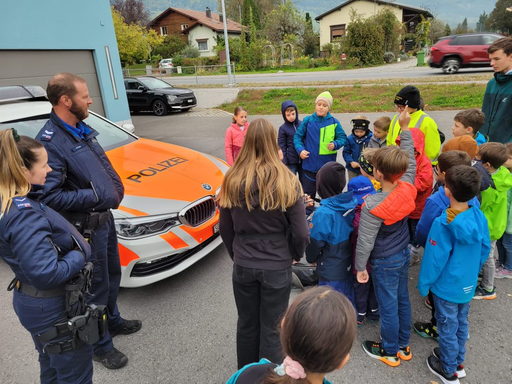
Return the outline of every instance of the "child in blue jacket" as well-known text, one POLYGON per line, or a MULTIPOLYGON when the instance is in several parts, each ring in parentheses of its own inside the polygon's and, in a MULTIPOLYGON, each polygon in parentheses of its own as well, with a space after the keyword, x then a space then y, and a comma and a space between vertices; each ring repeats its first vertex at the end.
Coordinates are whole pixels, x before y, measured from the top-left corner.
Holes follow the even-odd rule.
POLYGON ((279 128, 278 135, 278 142, 283 154, 283 162, 290 170, 293 174, 298 174, 300 179, 302 173, 301 160, 295 149, 293 141, 298 128, 303 123, 299 118, 299 114, 296 105, 290 100, 285 100, 281 106, 281 110, 284 122, 279 128))
POLYGON ((294 146, 302 161, 303 177, 302 184, 304 192, 311 196, 315 196, 316 190, 316 174, 323 165, 330 161, 336 161, 337 150, 341 149, 346 144, 346 136, 339 121, 330 114, 329 110, 332 106, 333 98, 329 91, 324 91, 316 98, 315 105, 315 112, 313 115, 306 117, 298 129, 294 137, 294 146))
MULTIPOLYGON (((453 167, 461 165, 471 166, 471 158, 467 153, 457 150, 444 152, 439 156, 436 168, 436 176, 441 185, 438 190, 427 199, 426 204, 416 228, 416 240, 421 247, 426 247, 427 239, 433 223, 435 219, 439 217, 445 209, 449 207, 450 201, 446 194, 444 185, 446 172, 453 167)), ((415 322, 413 328, 416 333, 425 338, 431 338, 435 340, 439 340, 439 335, 437 331, 437 323, 435 315, 436 311, 434 300, 431 292, 429 292, 426 304, 431 310, 431 322, 415 322)), ((478 208, 481 206, 476 196, 469 201, 469 204, 478 208)))
POLYGON ((362 152, 365 147, 368 147, 372 134, 369 128, 371 122, 364 116, 358 114, 351 122, 353 126, 352 134, 348 136, 347 141, 343 149, 343 157, 345 161, 349 176, 349 180, 361 174, 358 161, 362 152))
POLYGON ((355 308, 352 268, 352 247, 350 239, 353 229, 353 223, 357 201, 352 192, 342 193, 346 183, 344 166, 336 162, 328 162, 319 171, 317 175, 317 191, 322 200, 312 217, 310 224, 310 243, 306 250, 306 258, 308 262, 317 264, 317 273, 319 277, 319 286, 328 285, 347 296, 355 308))
POLYGON ((488 257, 490 250, 490 235, 486 217, 479 208, 468 203, 479 192, 480 176, 478 171, 468 165, 460 165, 450 168, 446 173, 444 190, 451 203, 434 222, 429 233, 419 277, 418 290, 422 296, 426 296, 428 292, 432 292, 436 310, 437 329, 439 334, 439 346, 427 360, 428 369, 445 383, 459 384, 458 378, 465 377, 466 373, 462 364, 465 358, 465 345, 468 335, 468 323, 469 305, 478 284, 478 274, 488 257))

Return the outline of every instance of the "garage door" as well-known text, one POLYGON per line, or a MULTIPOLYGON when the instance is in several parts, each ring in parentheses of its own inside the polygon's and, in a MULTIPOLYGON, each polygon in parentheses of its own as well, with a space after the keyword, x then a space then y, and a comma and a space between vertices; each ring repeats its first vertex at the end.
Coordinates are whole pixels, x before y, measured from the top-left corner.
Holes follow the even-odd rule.
POLYGON ((92 51, 0 51, 0 86, 15 85, 39 85, 45 89, 50 78, 57 73, 62 72, 68 72, 78 75, 86 80, 90 95, 93 103, 90 109, 104 116, 105 114, 95 66, 92 51))

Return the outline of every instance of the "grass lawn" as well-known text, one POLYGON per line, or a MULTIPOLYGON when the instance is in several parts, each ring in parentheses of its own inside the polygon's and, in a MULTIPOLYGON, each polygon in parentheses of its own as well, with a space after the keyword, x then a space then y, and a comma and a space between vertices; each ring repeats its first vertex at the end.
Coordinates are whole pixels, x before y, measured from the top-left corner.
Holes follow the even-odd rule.
MULTIPOLYGON (((281 115, 280 107, 282 102, 288 99, 293 100, 301 114, 310 114, 314 112, 314 102, 318 94, 327 89, 333 94, 334 102, 330 112, 340 113, 369 112, 386 112, 395 111, 393 101, 396 94, 402 86, 396 85, 376 85, 366 86, 356 85, 347 87, 295 88, 267 89, 243 89, 234 102, 222 104, 220 108, 229 112, 233 111, 236 106, 241 105, 247 108, 250 115, 281 115)), ((457 84, 450 83, 446 84, 422 84, 420 90, 429 110, 449 110, 466 109, 476 107, 481 107, 486 86, 482 83, 469 83, 457 84)))

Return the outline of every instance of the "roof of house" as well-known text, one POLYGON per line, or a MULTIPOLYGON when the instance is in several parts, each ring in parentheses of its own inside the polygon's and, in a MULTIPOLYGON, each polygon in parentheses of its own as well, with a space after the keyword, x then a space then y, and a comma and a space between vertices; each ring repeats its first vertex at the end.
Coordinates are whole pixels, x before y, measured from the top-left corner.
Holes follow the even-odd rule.
MULTIPOLYGON (((407 5, 402 4, 393 2, 378 0, 369 0, 381 5, 386 5, 395 6, 402 9, 411 11, 423 14, 427 17, 433 18, 433 15, 428 11, 422 8, 414 7, 407 5)), ((348 0, 341 4, 318 16, 314 19, 317 21, 321 20, 325 16, 329 15, 329 14, 339 10, 344 7, 358 0, 348 0)))
MULTIPOLYGON (((186 9, 174 8, 170 7, 164 11, 160 14, 147 25, 148 27, 152 27, 165 17, 171 12, 175 12, 181 14, 197 21, 182 32, 186 32, 198 25, 202 25, 211 29, 217 32, 223 31, 223 22, 221 22, 219 18, 219 14, 211 12, 211 18, 207 17, 205 11, 199 11, 186 9)), ((241 33, 242 24, 229 19, 226 19, 227 28, 228 32, 235 33, 241 33)))

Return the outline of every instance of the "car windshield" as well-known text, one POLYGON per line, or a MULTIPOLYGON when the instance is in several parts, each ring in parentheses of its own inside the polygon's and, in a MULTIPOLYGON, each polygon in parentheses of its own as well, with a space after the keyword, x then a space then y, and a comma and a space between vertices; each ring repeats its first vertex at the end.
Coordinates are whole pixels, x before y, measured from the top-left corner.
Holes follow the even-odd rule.
MULTIPOLYGON (((92 113, 91 112, 85 122, 100 134, 96 138, 105 151, 111 150, 122 146, 137 140, 137 138, 131 135, 110 122, 92 113)), ((0 130, 15 128, 19 134, 35 138, 41 129, 49 119, 49 115, 44 115, 40 116, 35 116, 25 119, 12 122, 0 123, 0 130)))
POLYGON ((169 84, 161 80, 154 78, 138 78, 138 82, 139 81, 144 84, 147 88, 151 90, 165 88, 171 88, 173 87, 169 84))

